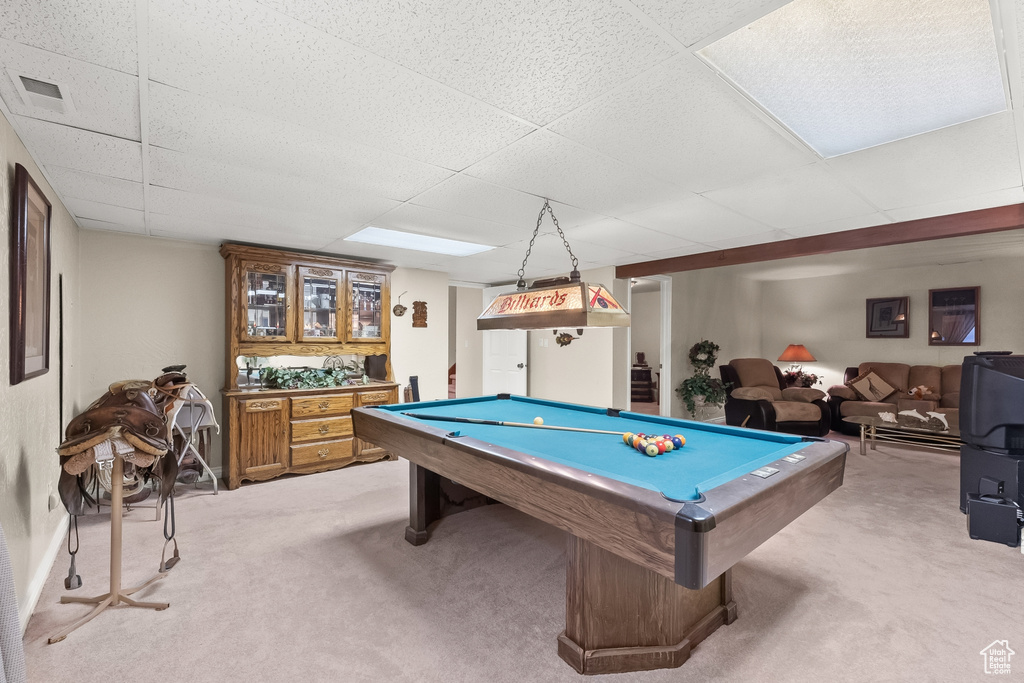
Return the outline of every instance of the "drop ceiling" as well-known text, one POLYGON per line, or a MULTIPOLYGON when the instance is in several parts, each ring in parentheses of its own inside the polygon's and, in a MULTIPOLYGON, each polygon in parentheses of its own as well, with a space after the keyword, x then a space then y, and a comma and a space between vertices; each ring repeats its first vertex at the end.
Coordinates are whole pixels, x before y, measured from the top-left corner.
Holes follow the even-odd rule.
MULTIPOLYGON (((785 4, 778 0, 535 0, 353 3, 312 0, 8 0, 0 5, 0 107, 81 228, 211 243, 233 240, 376 259, 399 266, 448 272, 453 281, 491 284, 515 280, 544 198, 548 199, 583 269, 671 257, 1024 202, 1021 54, 1024 1, 995 0, 992 13, 1007 110, 826 160, 701 61, 696 52, 785 4), (343 241, 367 225, 489 245, 496 248, 473 256, 455 257, 343 241), (13 79, 20 75, 57 84, 74 105, 64 114, 24 102, 13 79)), ((527 278, 565 273, 570 262, 548 219, 527 266, 527 278)), ((943 0, 919 0, 920 12, 942 9, 943 0)), ((951 50, 948 35, 927 49, 951 50)))

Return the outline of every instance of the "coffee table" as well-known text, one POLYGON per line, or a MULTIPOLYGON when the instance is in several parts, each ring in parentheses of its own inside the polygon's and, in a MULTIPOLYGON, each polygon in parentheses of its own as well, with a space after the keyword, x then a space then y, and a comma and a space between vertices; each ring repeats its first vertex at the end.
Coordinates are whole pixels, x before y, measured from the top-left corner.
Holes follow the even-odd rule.
POLYGON ((860 455, 866 455, 866 441, 870 441, 872 451, 876 449, 876 441, 882 441, 900 443, 935 449, 958 451, 962 444, 958 425, 952 424, 948 430, 939 431, 903 426, 897 423, 885 421, 880 416, 845 416, 842 421, 860 426, 860 455))

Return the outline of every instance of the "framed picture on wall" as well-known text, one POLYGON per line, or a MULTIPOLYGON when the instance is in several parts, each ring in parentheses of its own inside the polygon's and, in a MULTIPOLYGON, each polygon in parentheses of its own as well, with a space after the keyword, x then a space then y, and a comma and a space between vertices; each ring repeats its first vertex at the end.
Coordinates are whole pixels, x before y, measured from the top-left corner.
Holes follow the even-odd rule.
POLYGON ((948 346, 980 345, 980 287, 966 287, 962 288, 929 290, 929 345, 948 346))
POLYGON ((909 338, 909 297, 891 297, 883 298, 867 299, 866 305, 867 311, 866 338, 909 338))
POLYGON ((13 196, 10 267, 11 276, 10 299, 10 380, 12 385, 47 372, 49 367, 50 249, 50 230, 51 204, 22 165, 16 163, 13 196))

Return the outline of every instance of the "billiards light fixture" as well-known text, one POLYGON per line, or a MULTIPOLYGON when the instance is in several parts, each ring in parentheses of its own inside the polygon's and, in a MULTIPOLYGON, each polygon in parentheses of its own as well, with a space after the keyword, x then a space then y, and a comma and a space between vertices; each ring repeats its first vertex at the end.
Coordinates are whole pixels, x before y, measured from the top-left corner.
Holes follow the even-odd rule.
POLYGON ((541 330, 567 328, 575 329, 580 336, 584 327, 628 327, 631 323, 629 313, 615 299, 604 285, 583 282, 577 267, 578 262, 552 211, 549 201, 545 199, 521 267, 518 272, 516 291, 498 295, 477 319, 477 330, 541 330), (572 270, 568 276, 535 281, 528 287, 524 277, 526 264, 539 231, 545 212, 549 214, 571 260, 572 270))

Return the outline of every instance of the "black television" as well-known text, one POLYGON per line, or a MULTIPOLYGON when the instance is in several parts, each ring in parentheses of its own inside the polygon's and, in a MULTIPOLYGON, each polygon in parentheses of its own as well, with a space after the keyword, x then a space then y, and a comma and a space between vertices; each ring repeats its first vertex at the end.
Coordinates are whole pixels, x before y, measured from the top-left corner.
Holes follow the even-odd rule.
POLYGON ((973 356, 965 357, 962 366, 959 417, 959 427, 962 441, 966 444, 995 453, 1024 456, 1024 355, 1013 355, 981 352, 973 356))

